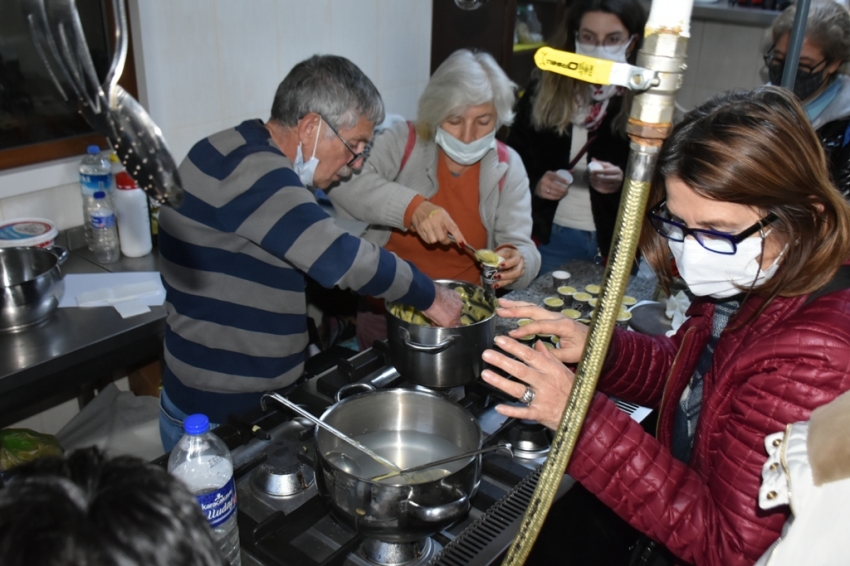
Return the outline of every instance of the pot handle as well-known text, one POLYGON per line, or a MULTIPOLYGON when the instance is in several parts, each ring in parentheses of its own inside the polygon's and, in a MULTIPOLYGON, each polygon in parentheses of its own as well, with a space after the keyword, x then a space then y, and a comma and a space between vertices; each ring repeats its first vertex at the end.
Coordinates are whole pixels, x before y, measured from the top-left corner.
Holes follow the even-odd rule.
POLYGON ((359 392, 375 392, 377 388, 370 383, 352 383, 343 386, 338 390, 335 397, 337 402, 339 402, 343 399, 358 392, 358 390, 363 390, 359 392))
POLYGON ((421 505, 408 499, 403 502, 404 511, 409 513, 424 522, 440 522, 457 518, 467 513, 470 508, 470 500, 467 494, 461 493, 459 498, 452 502, 436 507, 432 507, 421 505))
POLYGON ((69 254, 67 248, 60 246, 51 246, 46 249, 57 257, 58 265, 63 265, 68 258, 69 254))
POLYGON ((406 347, 415 351, 430 353, 438 353, 448 348, 457 337, 457 335, 453 335, 438 343, 433 345, 419 344, 411 340, 409 331, 405 328, 399 328, 399 334, 406 347))

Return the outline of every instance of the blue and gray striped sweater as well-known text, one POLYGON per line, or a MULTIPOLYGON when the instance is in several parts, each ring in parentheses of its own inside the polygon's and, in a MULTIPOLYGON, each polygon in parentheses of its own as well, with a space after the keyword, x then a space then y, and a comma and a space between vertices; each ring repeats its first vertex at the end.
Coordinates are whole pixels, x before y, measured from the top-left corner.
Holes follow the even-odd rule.
POLYGON ((326 287, 336 286, 393 301, 398 300, 426 310, 435 297, 434 284, 415 267, 375 245, 342 231, 317 203, 311 192, 306 190, 260 120, 251 120, 197 142, 179 168, 187 198, 179 209, 163 208, 160 215, 159 244, 167 310, 164 386, 172 402, 187 413, 204 412, 214 422, 223 422, 228 414, 243 412, 256 404, 263 391, 282 388, 296 381, 302 373, 308 339, 305 291, 306 276, 326 287))

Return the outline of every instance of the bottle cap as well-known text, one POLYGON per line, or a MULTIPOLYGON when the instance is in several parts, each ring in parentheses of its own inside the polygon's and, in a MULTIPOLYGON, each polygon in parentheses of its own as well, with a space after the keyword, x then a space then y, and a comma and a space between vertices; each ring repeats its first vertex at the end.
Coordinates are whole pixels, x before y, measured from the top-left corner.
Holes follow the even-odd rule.
POLYGON ((100 154, 101 151, 98 145, 91 145, 87 147, 87 153, 92 155, 96 154, 100 154))
POLYGON ((130 190, 139 189, 139 187, 135 180, 125 171, 121 171, 115 175, 115 180, 116 188, 120 190, 130 190))
POLYGON ((101 199, 105 198, 106 194, 104 191, 97 191, 93 194, 93 198, 96 199, 101 199))
POLYGON ((203 414, 194 414, 186 417, 184 421, 184 429, 186 433, 193 435, 203 434, 210 429, 210 425, 208 417, 203 414))

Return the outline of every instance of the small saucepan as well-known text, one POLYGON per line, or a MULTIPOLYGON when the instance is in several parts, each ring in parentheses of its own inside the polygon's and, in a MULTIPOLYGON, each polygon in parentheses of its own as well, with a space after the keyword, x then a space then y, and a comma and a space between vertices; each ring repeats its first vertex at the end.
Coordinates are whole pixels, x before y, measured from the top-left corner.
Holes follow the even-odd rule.
POLYGON ((0 332, 16 332, 46 320, 56 308, 64 292, 64 284, 60 266, 67 259, 68 253, 65 248, 56 246, 49 248, 23 247, 0 249, 0 332))

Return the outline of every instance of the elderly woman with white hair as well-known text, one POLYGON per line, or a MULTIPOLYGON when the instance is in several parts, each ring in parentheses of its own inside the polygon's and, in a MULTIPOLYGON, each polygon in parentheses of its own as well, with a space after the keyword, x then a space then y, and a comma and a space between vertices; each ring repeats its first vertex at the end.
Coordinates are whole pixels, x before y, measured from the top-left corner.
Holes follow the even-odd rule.
MULTIPOLYGON (((463 245, 496 250, 503 259, 497 276, 496 288, 517 289, 527 287, 540 268, 540 256, 531 238, 531 206, 526 171, 517 153, 494 138, 500 126, 512 123, 515 86, 488 53, 459 50, 452 54, 434 73, 419 100, 417 123, 400 122, 378 134, 369 157, 362 170, 347 181, 329 191, 328 196, 339 214, 370 223, 364 237, 414 263, 431 278, 462 280, 480 284, 480 266, 463 245)), ((386 336, 382 305, 362 304, 357 319, 358 339, 362 348, 386 336)))

